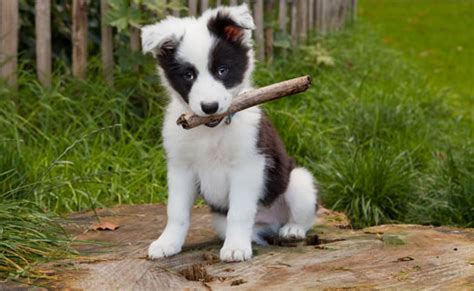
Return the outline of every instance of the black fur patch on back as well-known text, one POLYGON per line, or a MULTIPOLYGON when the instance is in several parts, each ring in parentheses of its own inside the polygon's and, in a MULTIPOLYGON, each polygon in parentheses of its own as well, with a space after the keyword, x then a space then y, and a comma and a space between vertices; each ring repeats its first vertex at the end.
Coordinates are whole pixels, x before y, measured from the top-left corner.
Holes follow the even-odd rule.
POLYGON ((259 127, 259 133, 257 146, 260 151, 266 158, 264 195, 262 197, 260 201, 264 206, 269 206, 282 194, 286 191, 288 186, 291 172, 295 167, 294 160, 288 156, 284 145, 276 130, 265 114, 262 114, 259 127))
POLYGON ((177 47, 173 47, 165 50, 158 54, 158 60, 159 64, 163 69, 166 76, 171 86, 179 93, 186 103, 190 102, 188 96, 194 82, 197 79, 198 73, 197 69, 190 63, 179 60, 176 55, 177 47), (188 80, 185 75, 191 73, 192 73, 194 77, 192 80, 188 80))
POLYGON ((240 27, 226 14, 220 12, 208 22, 208 28, 211 33, 217 37, 217 40, 210 52, 208 68, 210 72, 216 80, 220 80, 226 88, 232 88, 243 81, 245 73, 248 68, 249 59, 247 54, 250 49, 248 46, 243 43, 243 39, 244 29, 240 27), (229 71, 224 75, 219 75, 219 69, 224 67, 229 71))

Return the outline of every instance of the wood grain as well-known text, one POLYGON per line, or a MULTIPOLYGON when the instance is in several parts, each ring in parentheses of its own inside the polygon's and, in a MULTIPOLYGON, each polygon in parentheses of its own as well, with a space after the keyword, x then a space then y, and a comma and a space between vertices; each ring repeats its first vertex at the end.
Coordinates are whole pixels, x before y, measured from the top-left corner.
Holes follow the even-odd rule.
POLYGON ((52 56, 51 37, 51 0, 36 0, 35 10, 36 52, 36 69, 39 82, 46 87, 51 87, 52 56))
POLYGON ((72 34, 73 48, 72 64, 73 68, 72 67, 73 76, 80 79, 84 79, 86 77, 87 57, 87 50, 88 40, 87 36, 88 32, 87 7, 87 0, 73 0, 72 18, 73 22, 72 34))
POLYGON ((186 129, 190 129, 210 122, 221 120, 230 114, 270 101, 278 99, 287 96, 303 92, 309 88, 311 84, 311 77, 307 75, 302 77, 292 79, 249 91, 246 92, 235 97, 227 112, 223 114, 204 117, 199 116, 192 113, 185 113, 180 116, 176 123, 186 129))
POLYGON ((113 232, 84 231, 95 221, 93 212, 73 214, 63 223, 70 234, 83 243, 74 244, 81 256, 75 260, 53 263, 44 269, 58 272, 58 280, 50 283, 49 288, 95 290, 111 290, 216 289, 230 289, 232 282, 240 279, 246 282, 237 287, 254 290, 266 290, 323 289, 333 290, 350 289, 389 289, 472 290, 474 281, 474 229, 466 229, 412 225, 384 225, 358 230, 347 228, 347 219, 344 215, 321 208, 318 212, 318 219, 309 236, 317 235, 321 245, 297 244, 293 247, 271 246, 253 246, 254 256, 251 261, 239 263, 222 263, 217 259, 222 242, 216 239, 215 233, 212 229, 212 216, 206 207, 194 207, 190 229, 182 254, 152 262, 146 259, 146 252, 150 243, 159 236, 166 223, 166 207, 162 205, 136 205, 97 210, 102 218, 120 225, 120 229, 113 232), (187 280, 179 271, 197 264, 202 264, 213 280, 206 283, 187 280), (391 245, 387 242, 390 237, 400 239, 404 244, 391 245))
POLYGON ((291 36, 291 42, 293 49, 297 49, 296 48, 298 40, 298 12, 297 1, 295 0, 290 0, 291 14, 291 26, 290 30, 291 36))
POLYGON ((197 14, 198 0, 189 0, 188 3, 188 15, 191 16, 196 16, 197 14))
POLYGON ((200 10, 201 14, 207 10, 209 6, 209 0, 200 0, 201 5, 200 6, 200 10))
POLYGON ((108 0, 101 0, 101 58, 103 73, 104 78, 109 85, 113 85, 114 80, 113 75, 114 68, 113 47, 113 36, 112 27, 106 23, 106 16, 109 10, 108 0))
POLYGON ((254 37, 255 37, 256 55, 256 56, 259 61, 263 61, 265 57, 264 46, 264 1, 262 0, 256 0, 254 6, 254 15, 255 25, 256 25, 254 37))
POLYGON ((286 34, 287 32, 287 1, 285 0, 279 0, 279 29, 282 33, 286 34))
POLYGON ((16 89, 17 85, 17 75, 18 41, 19 20, 18 15, 19 6, 18 0, 1 0, 0 3, 0 78, 6 80, 8 85, 13 89, 16 89))
MULTIPOLYGON (((273 59, 273 28, 272 23, 267 21, 265 27, 264 33, 265 41, 265 49, 264 49, 267 62, 267 63, 271 63, 273 59)), ((272 15, 274 7, 274 0, 267 0, 269 1, 265 1, 264 9, 266 17, 270 17, 272 15)))

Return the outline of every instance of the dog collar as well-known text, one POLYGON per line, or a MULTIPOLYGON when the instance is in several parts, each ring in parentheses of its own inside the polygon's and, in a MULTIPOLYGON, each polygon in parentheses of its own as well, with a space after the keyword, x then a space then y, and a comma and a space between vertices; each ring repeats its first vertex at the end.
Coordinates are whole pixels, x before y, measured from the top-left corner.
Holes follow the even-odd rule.
POLYGON ((232 118, 235 116, 236 112, 228 114, 225 118, 224 118, 206 123, 205 126, 210 127, 208 128, 213 128, 217 126, 221 123, 223 119, 225 119, 225 123, 226 125, 230 125, 232 121, 232 118))

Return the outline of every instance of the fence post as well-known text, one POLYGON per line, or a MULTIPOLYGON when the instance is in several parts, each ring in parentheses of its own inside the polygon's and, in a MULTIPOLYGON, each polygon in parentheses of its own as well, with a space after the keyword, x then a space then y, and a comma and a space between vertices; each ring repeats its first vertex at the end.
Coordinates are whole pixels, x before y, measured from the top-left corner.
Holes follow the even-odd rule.
POLYGON ((310 31, 313 30, 314 26, 314 0, 308 0, 308 22, 307 27, 309 28, 306 30, 310 31))
POLYGON ((222 1, 220 0, 216 0, 216 7, 218 7, 222 5, 222 1))
POLYGON ((263 61, 265 57, 264 52, 264 13, 263 8, 264 10, 264 5, 263 0, 256 0, 254 6, 254 17, 256 26, 255 33, 255 39, 257 51, 257 58, 258 60, 263 61))
POLYGON ((191 16, 196 16, 197 12, 197 0, 189 0, 188 3, 188 15, 191 16))
POLYGON ((0 0, 0 77, 6 80, 8 85, 14 89, 16 89, 17 83, 17 61, 18 39, 18 0, 9 0, 11 1, 0 0))
MULTIPOLYGON (((129 32, 130 36, 129 37, 130 49, 132 53, 137 53, 141 50, 141 46, 140 31, 139 29, 135 27, 130 25, 129 28, 129 32)), ((137 65, 133 65, 133 70, 137 71, 139 68, 139 66, 137 65)), ((139 9, 140 9, 140 6, 138 5, 134 8, 139 9)))
POLYGON ((72 60, 73 72, 73 76, 77 78, 84 79, 86 75, 87 57, 87 29, 88 29, 86 0, 73 0, 72 18, 73 26, 72 32, 73 48, 73 56, 72 60))
POLYGON ((307 0, 301 0, 297 1, 298 5, 297 9, 298 11, 297 21, 298 27, 298 35, 299 39, 303 41, 306 39, 307 29, 307 23, 308 13, 307 4, 307 0))
POLYGON ((291 9, 291 41, 293 48, 296 48, 297 43, 298 39, 298 17, 297 4, 297 0, 292 0, 290 1, 291 9))
POLYGON ((266 0, 265 3, 265 14, 267 18, 267 21, 265 21, 265 29, 264 33, 265 43, 265 51, 264 53, 266 57, 268 62, 271 63, 273 56, 273 28, 271 22, 273 14, 274 4, 274 0, 266 0))
POLYGON ((329 5, 328 1, 324 0, 318 0, 322 3, 320 3, 321 8, 320 12, 321 24, 320 30, 322 35, 323 35, 327 34, 328 30, 328 9, 329 5))
POLYGON ((230 6, 234 6, 238 5, 238 1, 236 0, 230 0, 229 4, 230 6))
POLYGON ((356 21, 357 17, 357 0, 350 0, 351 2, 351 21, 354 22, 356 21))
POLYGON ((209 6, 209 0, 201 0, 200 3, 201 1, 200 10, 201 14, 207 10, 209 6))
POLYGON ((285 34, 287 31, 287 1, 285 0, 279 0, 279 28, 281 32, 285 34))
POLYGON ((37 0, 35 7, 35 22, 36 54, 36 68, 38 79, 43 86, 50 87, 51 83, 51 69, 52 65, 51 52, 51 0, 37 0))
POLYGON ((108 0, 101 0, 101 58, 103 75, 105 80, 108 85, 113 85, 113 71, 114 67, 113 50, 113 40, 112 27, 106 23, 106 16, 109 10, 108 0))

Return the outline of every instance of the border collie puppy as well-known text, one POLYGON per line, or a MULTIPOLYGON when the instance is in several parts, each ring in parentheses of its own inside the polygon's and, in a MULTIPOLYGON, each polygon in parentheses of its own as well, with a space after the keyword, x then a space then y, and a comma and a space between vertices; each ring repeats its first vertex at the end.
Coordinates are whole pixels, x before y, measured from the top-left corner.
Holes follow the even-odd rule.
POLYGON ((190 17, 182 18, 169 17, 157 23, 142 28, 142 45, 144 53, 152 53, 157 60, 159 75, 171 98, 166 111, 162 133, 167 159, 168 185, 169 191, 167 210, 168 222, 160 237, 149 246, 148 255, 151 259, 171 256, 180 252, 189 227, 191 209, 197 195, 201 195, 212 211, 216 232, 225 241, 219 255, 222 261, 245 261, 252 257, 252 243, 265 244, 268 237, 278 235, 284 239, 303 239, 314 222, 317 199, 317 191, 312 176, 306 169, 296 167, 293 159, 288 156, 281 140, 271 123, 258 106, 250 108, 233 115, 230 122, 213 122, 187 131, 176 125, 176 120, 182 113, 191 111, 200 116, 219 114, 227 111, 234 97, 251 88, 251 75, 254 68, 254 55, 252 47, 251 32, 255 24, 246 4, 240 6, 219 8, 207 11, 199 18, 190 17))

